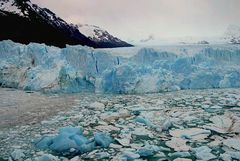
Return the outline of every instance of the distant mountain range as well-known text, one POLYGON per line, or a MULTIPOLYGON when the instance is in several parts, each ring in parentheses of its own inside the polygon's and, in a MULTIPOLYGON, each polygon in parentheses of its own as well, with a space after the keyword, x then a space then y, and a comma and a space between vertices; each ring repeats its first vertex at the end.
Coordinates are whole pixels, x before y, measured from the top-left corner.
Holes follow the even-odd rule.
POLYGON ((236 25, 229 25, 223 33, 215 36, 206 36, 206 35, 201 37, 199 36, 191 36, 175 37, 163 38, 165 37, 160 37, 157 35, 151 34, 141 39, 128 41, 139 46, 156 46, 160 45, 183 44, 195 45, 194 44, 200 45, 215 44, 230 44, 235 45, 240 44, 240 26, 236 25))
POLYGON ((31 42, 43 43, 59 47, 65 47, 66 44, 73 45, 85 45, 96 48, 105 48, 124 47, 128 47, 133 46, 111 35, 106 31, 95 26, 85 25, 75 25, 69 24, 62 19, 58 17, 55 13, 46 8, 42 8, 36 5, 37 4, 32 4, 30 0, 0 0, 0 40, 12 39, 13 41, 27 44, 31 42), (92 31, 94 36, 92 37, 89 36, 87 30, 92 31))

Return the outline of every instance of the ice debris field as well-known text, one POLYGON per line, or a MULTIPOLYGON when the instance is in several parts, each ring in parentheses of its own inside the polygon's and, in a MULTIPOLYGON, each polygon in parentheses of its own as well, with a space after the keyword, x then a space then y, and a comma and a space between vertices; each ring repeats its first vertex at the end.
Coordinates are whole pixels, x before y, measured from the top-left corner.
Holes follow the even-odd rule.
MULTIPOLYGON (((10 161, 70 161, 93 160, 124 161, 222 161, 240 161, 240 89, 211 89, 207 90, 184 90, 180 91, 155 94, 133 95, 85 94, 73 94, 75 98, 68 98, 60 95, 54 97, 56 102, 63 97, 68 101, 74 100, 74 104, 51 117, 35 122, 36 113, 31 113, 31 119, 28 119, 24 126, 14 126, 0 130, 0 156, 10 161)), ((35 93, 26 93, 21 90, 23 96, 30 97, 34 102, 34 96, 44 97, 35 93)), ((9 91, 10 96, 20 99, 15 91, 9 91)), ((0 88, 0 98, 2 93, 3 89, 0 88)), ((45 99, 53 99, 52 96, 45 99)), ((46 112, 45 108, 42 112, 46 112)))
POLYGON ((28 46, 8 41, 0 41, 0 86, 34 91, 49 92, 73 93, 78 92, 115 93, 151 93, 169 91, 174 91, 184 89, 200 89, 219 88, 240 87, 240 47, 236 45, 181 45, 173 47, 143 48, 136 49, 130 48, 127 50, 114 49, 104 50, 95 50, 91 48, 80 46, 68 46, 62 49, 41 44, 30 43, 28 46))

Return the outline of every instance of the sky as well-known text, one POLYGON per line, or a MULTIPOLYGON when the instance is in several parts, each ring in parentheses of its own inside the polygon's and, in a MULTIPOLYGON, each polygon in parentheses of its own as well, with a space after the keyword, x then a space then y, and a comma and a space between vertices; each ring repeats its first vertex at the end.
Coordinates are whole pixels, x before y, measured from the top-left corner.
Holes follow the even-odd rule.
POLYGON ((212 37, 221 36, 229 25, 240 25, 240 0, 32 0, 33 3, 51 10, 64 20, 76 24, 90 24, 99 26, 107 30, 113 35, 128 41, 135 40, 145 40, 150 38, 164 39, 182 37, 212 37))

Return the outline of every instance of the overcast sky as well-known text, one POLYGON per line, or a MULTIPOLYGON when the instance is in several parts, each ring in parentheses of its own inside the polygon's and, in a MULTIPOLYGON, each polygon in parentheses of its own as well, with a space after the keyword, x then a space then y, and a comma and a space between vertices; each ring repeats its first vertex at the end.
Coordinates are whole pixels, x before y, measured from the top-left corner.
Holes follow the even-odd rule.
POLYGON ((87 24, 93 24, 108 30, 112 34, 126 40, 136 40, 145 39, 150 35, 154 35, 155 38, 160 38, 183 37, 189 36, 200 37, 209 37, 222 35, 229 24, 240 25, 240 0, 32 0, 32 2, 38 4, 39 6, 48 8, 54 12, 59 16, 68 22, 87 24))

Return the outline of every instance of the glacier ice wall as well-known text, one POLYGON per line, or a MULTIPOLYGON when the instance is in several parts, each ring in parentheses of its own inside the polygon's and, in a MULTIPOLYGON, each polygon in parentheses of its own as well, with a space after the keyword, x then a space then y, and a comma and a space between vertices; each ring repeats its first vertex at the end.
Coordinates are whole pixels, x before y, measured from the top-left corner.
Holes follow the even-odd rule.
POLYGON ((47 92, 64 92, 68 93, 77 92, 91 92, 114 93, 148 93, 168 91, 173 91, 183 89, 227 88, 230 87, 240 87, 240 47, 232 45, 214 45, 182 46, 175 46, 160 50, 156 48, 141 48, 128 58, 117 54, 113 50, 109 51, 105 50, 96 50, 82 46, 68 46, 63 49, 47 46, 43 44, 30 43, 29 45, 22 45, 8 40, 0 42, 0 86, 29 90, 47 92), (175 51, 173 48, 177 48, 181 53, 175 51))

